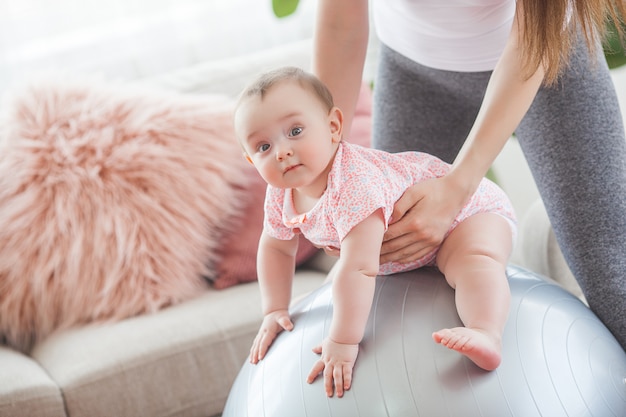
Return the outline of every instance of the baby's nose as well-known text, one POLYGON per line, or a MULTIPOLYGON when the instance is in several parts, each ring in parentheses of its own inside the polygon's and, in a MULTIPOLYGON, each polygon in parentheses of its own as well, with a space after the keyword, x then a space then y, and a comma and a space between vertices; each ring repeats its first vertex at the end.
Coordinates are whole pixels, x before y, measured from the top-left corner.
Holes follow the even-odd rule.
POLYGON ((293 155, 293 152, 291 148, 286 146, 281 146, 283 147, 277 147, 276 152, 276 156, 277 160, 281 161, 282 160, 293 155))

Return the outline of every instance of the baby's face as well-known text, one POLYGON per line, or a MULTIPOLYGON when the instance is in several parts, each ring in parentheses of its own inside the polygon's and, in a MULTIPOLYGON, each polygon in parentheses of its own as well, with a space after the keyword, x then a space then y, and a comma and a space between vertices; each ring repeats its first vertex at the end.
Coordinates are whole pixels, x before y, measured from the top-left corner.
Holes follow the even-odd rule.
POLYGON ((327 172, 340 139, 341 127, 341 119, 336 108, 328 112, 314 94, 294 81, 283 81, 272 87, 262 99, 258 96, 245 98, 240 104, 235 114, 235 131, 244 151, 266 182, 278 188, 295 188, 308 187, 313 185, 320 186, 322 181, 325 186, 327 172))

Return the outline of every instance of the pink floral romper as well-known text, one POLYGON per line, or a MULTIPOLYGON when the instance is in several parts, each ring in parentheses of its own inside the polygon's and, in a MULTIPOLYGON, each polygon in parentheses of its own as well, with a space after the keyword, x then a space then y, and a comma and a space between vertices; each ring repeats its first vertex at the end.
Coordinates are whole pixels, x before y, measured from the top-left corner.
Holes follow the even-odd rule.
MULTIPOLYGON (((283 240, 291 240, 298 229, 310 242, 319 247, 340 247, 342 241, 352 228, 377 210, 382 209, 386 228, 392 212, 394 205, 408 187, 420 181, 445 175, 451 166, 431 155, 418 152, 389 153, 352 144, 342 141, 338 149, 328 179, 327 189, 312 210, 306 213, 296 213, 293 204, 291 189, 282 189, 269 186, 266 191, 264 229, 272 237, 283 240)), ((516 221, 512 205, 503 191, 491 181, 484 179, 473 196, 455 219, 448 234, 462 221, 475 214, 485 212, 497 213, 509 221, 515 235, 516 221)), ((434 264, 438 248, 419 259, 409 263, 387 263, 380 266, 380 274, 391 274, 434 264)))

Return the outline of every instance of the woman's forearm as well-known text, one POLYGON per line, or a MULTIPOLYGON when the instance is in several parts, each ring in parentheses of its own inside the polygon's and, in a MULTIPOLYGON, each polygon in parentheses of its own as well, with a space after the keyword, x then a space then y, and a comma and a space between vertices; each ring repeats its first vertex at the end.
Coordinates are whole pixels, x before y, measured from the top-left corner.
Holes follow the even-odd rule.
POLYGON ((471 195, 526 113, 543 81, 544 73, 541 65, 530 78, 525 75, 519 49, 519 26, 514 22, 511 34, 501 57, 490 79, 480 110, 473 126, 462 148, 454 162, 450 175, 471 195))
POLYGON ((319 0, 314 41, 313 71, 329 88, 333 95, 335 103, 342 111, 344 115, 344 136, 349 134, 355 108, 362 80, 363 67, 367 50, 369 31, 368 0, 319 0))

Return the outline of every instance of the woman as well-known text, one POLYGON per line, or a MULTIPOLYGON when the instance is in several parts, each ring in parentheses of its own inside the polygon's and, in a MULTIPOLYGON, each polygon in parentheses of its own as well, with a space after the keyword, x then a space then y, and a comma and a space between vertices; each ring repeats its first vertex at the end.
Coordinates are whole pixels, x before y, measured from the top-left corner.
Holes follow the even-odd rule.
MULTIPOLYGON (((565 0, 546 2, 539 0, 460 0, 442 1, 374 0, 372 11, 378 35, 382 43, 378 73, 375 81, 373 146, 394 152, 411 149, 433 154, 454 165, 448 176, 414 185, 397 204, 381 252, 381 262, 395 261, 406 262, 418 258, 439 244, 456 214, 474 191, 511 134, 515 132, 537 184, 563 254, 593 310, 625 348, 626 340, 626 141, 618 101, 599 43, 598 28, 604 28, 604 16, 626 16, 624 0, 565 0)), ((369 13, 367 0, 320 0, 316 27, 314 71, 330 88, 339 107, 343 108, 348 132, 357 97, 367 45, 369 13)))

